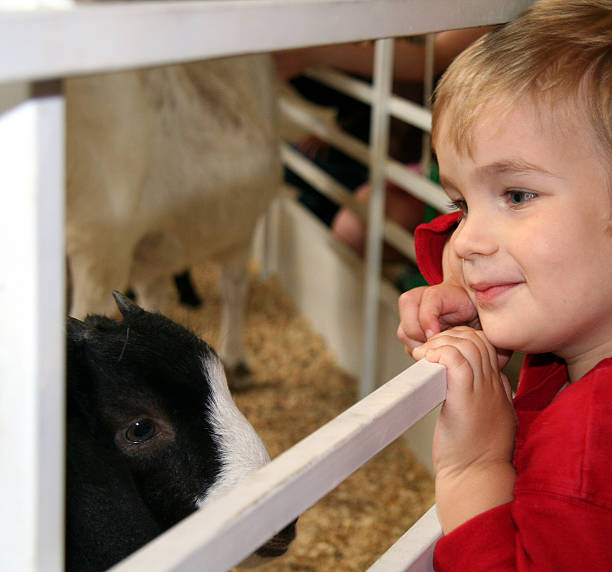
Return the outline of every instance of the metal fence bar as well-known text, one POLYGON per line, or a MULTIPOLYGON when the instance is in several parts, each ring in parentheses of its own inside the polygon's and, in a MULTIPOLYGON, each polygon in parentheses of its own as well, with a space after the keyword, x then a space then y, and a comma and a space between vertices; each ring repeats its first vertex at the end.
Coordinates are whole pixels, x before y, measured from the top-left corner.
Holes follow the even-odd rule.
POLYGON ((222 572, 237 564, 274 534, 321 498, 440 403, 445 398, 446 386, 445 368, 437 364, 421 361, 410 367, 272 461, 224 496, 216 499, 113 568, 113 572, 132 572, 137 569, 152 572, 222 572))
MULTIPOLYGON (((294 122, 311 133, 337 147, 348 155, 364 164, 368 164, 369 154, 369 147, 361 141, 345 133, 338 128, 330 125, 326 122, 309 114, 305 109, 282 98, 280 102, 281 112, 286 118, 294 122)), ((448 199, 439 185, 426 178, 406 169, 404 165, 395 160, 385 159, 384 165, 386 177, 415 196, 442 212, 446 212, 450 210, 448 199)))
MULTIPOLYGON (((363 221, 367 222, 369 215, 366 205, 358 201, 351 192, 301 154, 285 144, 281 148, 281 153, 284 164, 315 188, 331 200, 354 211, 363 221)), ((383 226, 384 239, 409 258, 416 262, 416 256, 414 244, 414 237, 402 227, 389 219, 385 219, 383 226)))
POLYGON ((422 135, 421 168, 423 173, 429 173, 431 161, 431 139, 430 135, 431 131, 431 108, 434 83, 435 55, 435 34, 427 34, 425 40, 425 53, 423 91, 423 110, 428 113, 430 120, 430 127, 424 131, 422 135))
POLYGON ((407 190, 416 197, 429 204, 442 213, 449 212, 451 209, 448 198, 440 186, 423 176, 419 175, 408 169, 401 163, 392 159, 388 159, 385 165, 386 175, 390 181, 407 190))
MULTIPOLYGON (((344 73, 326 68, 316 67, 305 70, 304 75, 350 96, 365 103, 371 104, 373 100, 373 87, 368 83, 354 78, 344 73)), ((427 131, 431 131, 431 112, 421 106, 392 94, 389 101, 389 114, 421 129, 427 131)))
POLYGON ((374 59, 374 98, 371 115, 369 173, 370 195, 368 205, 369 212, 366 243, 364 299, 364 327, 362 372, 359 381, 359 396, 364 397, 376 387, 376 359, 378 332, 378 311, 380 292, 379 283, 382 264, 383 229, 385 214, 386 185, 384 163, 388 153, 389 123, 388 103, 391 94, 393 74, 394 39, 376 40, 374 59))

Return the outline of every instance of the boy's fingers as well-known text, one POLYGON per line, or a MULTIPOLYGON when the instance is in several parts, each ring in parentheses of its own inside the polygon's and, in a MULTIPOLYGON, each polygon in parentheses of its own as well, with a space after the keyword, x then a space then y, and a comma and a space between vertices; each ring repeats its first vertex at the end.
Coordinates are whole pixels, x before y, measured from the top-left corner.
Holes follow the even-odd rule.
POLYGON ((424 334, 422 334, 422 339, 420 336, 418 339, 409 337, 403 329, 401 323, 397 331, 397 336, 400 341, 404 346, 406 353, 412 354, 413 351, 423 343, 424 339, 424 334))
POLYGON ((410 351, 422 343, 426 340, 425 335, 419 324, 418 317, 418 311, 422 295, 427 287, 420 287, 405 292, 399 297, 398 304, 400 319, 400 323, 397 332, 397 336, 402 343, 406 346, 407 351, 410 351))
POLYGON ((508 378, 505 374, 501 373, 501 380, 506 394, 508 399, 511 403, 513 402, 512 391, 511 385, 508 378))
POLYGON ((453 350, 453 353, 458 352, 476 368, 481 368, 481 353, 486 350, 462 333, 458 328, 441 333, 433 337, 421 346, 415 349, 413 353, 415 359, 424 357, 429 360, 429 352, 431 352, 443 349, 447 351, 453 350))
POLYGON ((442 331, 442 327, 440 323, 440 317, 444 309, 449 303, 445 297, 445 290, 441 286, 436 288, 429 288, 424 291, 421 299, 421 303, 418 308, 418 320, 427 338, 428 339, 442 331))
POLYGON ((462 331, 471 332, 475 330, 475 333, 483 339, 488 345, 490 355, 492 360, 495 359, 497 363, 497 368, 500 373, 508 363, 513 355, 513 351, 496 348, 492 346, 480 328, 474 328, 470 326, 457 326, 451 329, 458 332, 462 331))
MULTIPOLYGON (((477 385, 483 381, 490 379, 490 374, 498 375, 496 351, 486 339, 481 331, 477 331, 465 326, 459 326, 446 331, 435 336, 413 351, 414 360, 424 358, 430 361, 430 352, 440 350, 448 352, 451 347, 456 353, 461 355, 465 361, 471 367, 473 382, 477 385)), ((431 355, 437 356, 437 352, 431 355)))
POLYGON ((425 354, 427 350, 426 346, 422 345, 419 345, 412 349, 411 354, 413 358, 417 361, 424 358, 425 354))
POLYGON ((429 288, 422 294, 419 308, 418 319, 421 326, 428 338, 447 328, 462 324, 467 324, 474 320, 477 316, 475 309, 466 292, 461 288, 449 285, 440 285, 436 287, 429 288))
POLYGON ((465 290, 455 284, 441 284, 433 287, 422 287, 409 290, 401 295, 398 301, 400 321, 397 331, 397 336, 404 346, 406 351, 416 357, 421 352, 414 353, 418 346, 442 331, 458 324, 471 323, 478 318, 475 309, 465 290))
POLYGON ((500 371, 507 365, 513 355, 513 351, 509 350, 497 349, 498 367, 500 371))
POLYGON ((448 333, 459 338, 465 339, 472 343, 478 350, 481 356, 481 366, 484 371, 491 369, 496 372, 499 370, 498 363, 498 356, 497 351, 486 338, 484 332, 472 328, 467 326, 458 326, 448 331, 448 333))
POLYGON ((468 389, 472 388, 476 377, 473 365, 471 361, 464 354, 459 348, 453 345, 442 345, 442 346, 431 348, 424 350, 423 358, 428 361, 444 365, 447 369, 447 386, 468 389))

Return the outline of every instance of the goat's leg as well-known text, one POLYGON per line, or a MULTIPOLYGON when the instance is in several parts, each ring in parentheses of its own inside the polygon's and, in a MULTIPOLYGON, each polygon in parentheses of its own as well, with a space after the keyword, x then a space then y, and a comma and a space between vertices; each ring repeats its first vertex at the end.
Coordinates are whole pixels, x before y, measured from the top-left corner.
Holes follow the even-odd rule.
POLYGON ((148 311, 163 313, 166 309, 171 289, 171 279, 173 270, 181 256, 182 249, 179 241, 169 233, 159 232, 147 234, 140 239, 134 250, 134 262, 131 277, 131 283, 135 293, 138 304, 148 311))
POLYGON ((246 307, 248 288, 248 273, 247 268, 249 252, 249 244, 235 250, 221 261, 220 290, 222 299, 220 335, 220 354, 225 366, 229 384, 231 389, 241 389, 248 385, 251 372, 246 360, 242 334, 243 318, 246 307))
POLYGON ((202 304, 202 300, 195 289, 193 284, 190 270, 187 269, 182 272, 174 275, 173 278, 179 298, 180 303, 186 306, 196 308, 200 307, 202 304))
POLYGON ((138 304, 143 308, 151 312, 155 312, 164 313, 167 306, 170 283, 170 276, 161 276, 145 282, 145 281, 134 282, 133 287, 138 304))

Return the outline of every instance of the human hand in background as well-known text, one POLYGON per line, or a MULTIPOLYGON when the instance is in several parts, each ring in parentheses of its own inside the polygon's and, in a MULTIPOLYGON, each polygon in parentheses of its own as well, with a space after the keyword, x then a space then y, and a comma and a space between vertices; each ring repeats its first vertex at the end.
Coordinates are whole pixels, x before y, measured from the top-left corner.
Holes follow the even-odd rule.
MULTIPOLYGON (((310 47, 280 51, 273 53, 279 77, 283 80, 288 80, 299 75, 309 67, 322 65, 335 68, 350 73, 367 77, 371 77, 373 73, 374 51, 374 42, 365 41, 342 44, 310 47)), ((485 33, 495 29, 492 27, 479 27, 446 31, 435 34, 434 43, 434 73, 437 75, 443 72, 456 56, 471 43, 485 33)), ((394 79, 402 81, 423 81, 425 72, 425 44, 400 39, 394 43, 394 79)))
POLYGON ((444 532, 447 533, 474 516, 512 500, 512 491, 515 479, 512 459, 516 429, 516 422, 511 397, 511 390, 507 378, 500 372, 496 350, 488 341, 483 332, 467 327, 456 327, 433 337, 413 351, 413 357, 444 365, 447 370, 447 395, 439 416, 434 436, 433 457, 436 476, 436 498, 438 513, 444 532))

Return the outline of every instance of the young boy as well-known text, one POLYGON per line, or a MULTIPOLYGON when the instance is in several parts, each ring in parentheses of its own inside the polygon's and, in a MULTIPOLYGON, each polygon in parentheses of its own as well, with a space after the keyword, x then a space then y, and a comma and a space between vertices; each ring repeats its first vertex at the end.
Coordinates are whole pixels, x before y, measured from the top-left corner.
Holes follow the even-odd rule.
POLYGON ((442 186, 461 214, 447 215, 417 230, 418 263, 432 287, 413 290, 401 295, 398 336, 415 358, 441 363, 447 367, 447 395, 434 436, 437 508, 444 534, 435 551, 436 570, 608 570, 612 570, 612 353, 612 4, 611 0, 540 0, 522 16, 478 41, 455 60, 438 86, 434 115, 433 141, 439 162, 442 186), (527 353, 514 405, 502 369, 511 350, 527 353))

